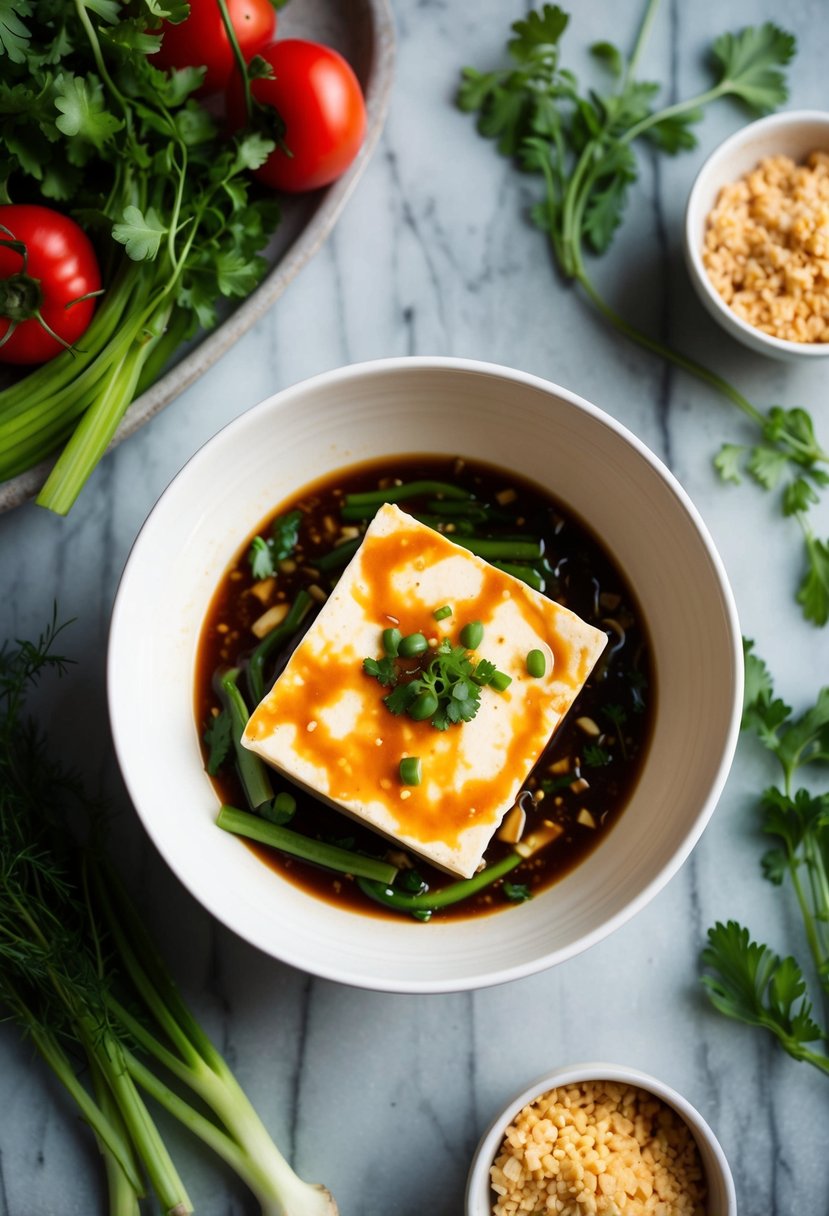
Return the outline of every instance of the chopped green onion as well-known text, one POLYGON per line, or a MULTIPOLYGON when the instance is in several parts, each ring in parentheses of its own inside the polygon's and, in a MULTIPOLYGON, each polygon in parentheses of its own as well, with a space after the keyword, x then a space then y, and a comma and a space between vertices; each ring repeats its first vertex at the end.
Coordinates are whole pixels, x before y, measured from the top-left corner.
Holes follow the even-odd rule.
POLYGON ((397 653, 400 657, 407 658, 415 657, 425 652, 428 648, 428 643, 426 637, 421 633, 416 632, 403 637, 399 644, 397 653))
POLYGON ((493 560, 490 565, 518 579, 539 592, 543 592, 545 588, 545 580, 543 574, 531 565, 493 560))
POLYGON ((296 810, 296 800, 293 795, 285 791, 280 791, 271 802, 264 804, 258 809, 258 813, 271 824, 284 825, 292 819, 296 810))
POLYGON ((264 696, 264 665, 268 660, 296 631, 312 605, 312 599, 308 592, 301 588, 283 622, 264 637, 253 652, 249 660, 246 674, 248 687, 253 700, 257 706, 264 696))
POLYGON ((542 547, 540 542, 532 540, 511 540, 503 538, 456 537, 454 543, 483 558, 494 558, 527 560, 531 561, 542 557, 542 547))
POLYGON ((494 674, 489 681, 489 686, 499 692, 505 691, 512 682, 512 677, 499 670, 494 674))
POLYGON ((436 621, 440 621, 452 615, 453 610, 450 605, 445 605, 434 611, 433 616, 436 621))
POLYGON ((534 649, 529 651, 526 657, 526 669, 528 674, 534 678, 542 678, 546 673, 547 664, 545 654, 540 649, 534 649))
POLYGON ((419 757, 408 756, 403 758, 400 762, 399 769, 400 782, 405 785, 416 786, 421 784, 422 778, 422 763, 419 757))
POLYGON ((421 495, 438 495, 453 500, 470 500, 474 497, 470 492, 452 484, 429 480, 424 480, 372 491, 347 494, 344 500, 344 506, 349 507, 381 506, 385 503, 393 503, 421 495))
POLYGON ((273 799, 273 791, 267 769, 259 757, 242 745, 241 739, 249 718, 249 711, 242 694, 237 685, 240 670, 237 666, 213 677, 216 690, 230 718, 232 736, 238 773, 247 799, 253 811, 273 799))
POLYGON ((382 642, 384 651, 386 655, 393 658, 397 656, 399 652, 399 647, 402 639, 402 635, 400 630, 396 628, 386 628, 382 634, 382 642))
POLYGON ((480 645, 483 639, 484 631, 482 623, 477 619, 466 624, 462 629, 460 633, 460 641, 462 645, 471 650, 477 649, 480 645))
POLYGON ((393 881, 397 873, 397 868, 385 862, 307 837, 293 830, 263 821, 260 817, 229 806, 221 806, 217 818, 217 825, 232 834, 242 836, 273 847, 280 851, 331 870, 384 883, 393 881))
POLYGON ((323 555, 309 559, 309 563, 313 568, 325 573, 339 568, 347 563, 361 545, 363 537, 358 537, 336 546, 323 555))
POLYGON ((434 893, 408 894, 397 890, 389 885, 384 887, 379 883, 358 879, 358 885, 363 892, 375 901, 400 911, 407 911, 414 915, 418 913, 429 912, 460 902, 490 885, 517 867, 524 860, 518 853, 509 853, 498 861, 488 866, 470 879, 455 882, 434 893))
POLYGON ((432 717, 437 711, 439 707, 439 701, 437 695, 428 689, 418 695, 407 711, 409 717, 415 721, 422 721, 432 717))

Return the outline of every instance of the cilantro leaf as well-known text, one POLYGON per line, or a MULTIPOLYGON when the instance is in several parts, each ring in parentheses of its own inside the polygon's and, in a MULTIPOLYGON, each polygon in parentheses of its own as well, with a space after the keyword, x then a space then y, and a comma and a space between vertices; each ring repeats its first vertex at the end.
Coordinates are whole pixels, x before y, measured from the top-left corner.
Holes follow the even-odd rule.
POLYGON ((545 4, 540 11, 530 11, 525 19, 515 21, 512 26, 514 36, 508 43, 509 51, 517 61, 524 62, 540 55, 547 56, 556 51, 558 43, 569 22, 569 15, 557 5, 545 4))
POLYGON ((747 929, 732 920, 725 925, 718 922, 708 933, 708 944, 702 953, 702 961, 708 972, 701 978, 710 1000, 719 1011, 727 1016, 771 1031, 794 1058, 804 1059, 813 1054, 803 1051, 804 1045, 822 1038, 820 1027, 811 1019, 811 1006, 805 995, 805 981, 796 961, 790 957, 781 959, 766 946, 751 940, 747 929))
POLYGON ((420 693, 419 681, 413 680, 406 683, 398 683, 391 693, 383 698, 384 703, 391 713, 398 715, 405 713, 420 693))
POLYGON ((128 257, 134 261, 153 260, 158 254, 162 238, 166 235, 167 229, 154 207, 150 207, 143 213, 137 206, 129 205, 124 208, 121 221, 113 225, 112 238, 125 246, 128 257))
POLYGON ((624 56, 617 46, 607 41, 599 41, 592 44, 589 49, 591 54, 610 71, 613 76, 619 77, 623 74, 624 66, 624 56))
POLYGON ((226 710, 222 710, 218 715, 211 718, 204 732, 203 739, 209 750, 207 768, 208 774, 214 777, 226 760, 231 750, 232 744, 232 732, 230 716, 226 710))
POLYGON ((742 481, 741 472, 741 467, 745 452, 745 446, 726 443, 722 445, 712 463, 723 481, 738 484, 742 481))
POLYGON ((274 520, 271 530, 271 543, 274 559, 279 562, 290 557, 297 546, 300 528, 303 518, 303 512, 297 509, 280 515, 274 520))
POLYGON ((645 137, 662 151, 670 155, 696 148, 698 141, 691 127, 702 120, 703 112, 701 108, 694 108, 679 114, 668 115, 651 125, 645 132, 645 137))
POLYGON ((0 0, 0 51, 8 57, 13 63, 22 64, 26 62, 31 36, 30 32, 23 19, 32 14, 32 5, 29 0, 0 0))
POLYGON ((744 699, 741 729, 754 731, 767 748, 774 751, 778 745, 778 731, 791 715, 791 708, 780 699, 774 697, 772 680, 765 663, 753 651, 753 641, 744 638, 743 644, 745 669, 744 699))
POLYGON ((594 768, 599 767, 603 767, 611 762, 611 756, 605 749, 596 744, 588 743, 583 750, 583 759, 586 766, 594 768))
POLYGON ((806 535, 807 570, 796 595, 797 602, 802 606, 804 617, 819 626, 825 625, 829 619, 829 545, 811 535, 806 535))
POLYGON ((805 512, 820 500, 812 484, 803 475, 794 479, 785 487, 783 495, 783 515, 790 516, 805 512))
POLYGON ((528 885, 524 883, 514 883, 504 880, 502 887, 503 893, 508 900, 512 902, 523 902, 532 899, 530 890, 528 885))
POLYGON ((766 489, 773 489, 779 482, 788 466, 789 456, 778 448, 772 448, 761 444, 752 449, 746 466, 749 473, 756 481, 766 489))
POLYGON ((377 660, 368 657, 363 660, 363 669, 365 673, 375 678, 382 686, 394 686, 397 682, 396 666, 392 657, 387 656, 377 660))
POLYGON ((720 92, 734 94, 753 110, 763 113, 774 109, 786 101, 789 95, 784 73, 780 70, 793 58, 796 48, 795 36, 768 22, 758 27, 748 27, 736 34, 727 33, 716 39, 712 46, 712 57, 718 74, 717 85, 720 92))
POLYGON ((271 548, 262 536, 258 535, 253 538, 248 554, 248 559, 253 577, 258 581, 275 575, 275 568, 271 548))
POLYGON ((609 246, 615 232, 621 222, 626 204, 628 187, 637 178, 636 163, 632 150, 625 145, 619 145, 607 160, 605 173, 590 196, 584 215, 583 229, 586 240, 595 253, 602 254, 609 246))
POLYGON ((87 141, 98 151, 102 151, 105 146, 123 126, 123 122, 106 109, 101 81, 91 75, 84 78, 62 72, 56 81, 54 103, 61 115, 54 121, 58 130, 67 136, 87 141))

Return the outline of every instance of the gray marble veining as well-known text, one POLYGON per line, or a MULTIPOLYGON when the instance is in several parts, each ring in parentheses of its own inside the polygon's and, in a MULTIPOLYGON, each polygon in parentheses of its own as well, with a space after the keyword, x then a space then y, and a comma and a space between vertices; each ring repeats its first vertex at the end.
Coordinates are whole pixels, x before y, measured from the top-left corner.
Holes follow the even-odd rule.
MULTIPOLYGON (((773 669, 781 695, 803 708, 829 676, 829 636, 805 625, 791 601, 800 559, 794 534, 759 490, 720 486, 710 466, 721 440, 748 435, 740 416, 704 387, 665 368, 612 334, 555 275, 540 234, 525 221, 533 186, 503 162, 451 105, 459 68, 498 61, 510 22, 525 10, 516 0, 394 0, 400 50, 391 113, 377 152, 330 241, 280 300, 198 384, 104 461, 67 521, 28 506, 0 518, 1 636, 26 636, 42 627, 56 597, 62 618, 77 617, 66 642, 79 664, 54 690, 46 710, 90 784, 114 797, 119 852, 181 984, 301 1173, 330 1185, 344 1216, 456 1216, 474 1143, 494 1111, 535 1076, 560 1063, 597 1058, 633 1064, 659 1076, 693 1101, 718 1133, 735 1173, 741 1216, 821 1216, 829 1210, 829 1092, 825 1078, 784 1056, 769 1039, 715 1016, 699 991, 696 958, 713 920, 737 917, 782 952, 807 953, 789 898, 761 880, 752 800, 774 774, 758 751, 744 741, 717 813, 684 868, 649 906, 603 944, 547 973, 475 994, 416 997, 362 992, 314 979, 265 958, 218 926, 180 887, 143 836, 121 789, 108 738, 105 697, 105 645, 111 603, 132 541, 158 494, 195 449, 228 420, 276 389, 338 364, 396 354, 455 354, 509 364, 560 382, 617 416, 667 461, 694 499, 714 536, 733 584, 743 625, 773 669)), ((693 297, 680 258, 680 224, 687 191, 705 152, 743 119, 726 103, 709 113, 700 129, 701 148, 671 161, 645 155, 624 228, 611 254, 594 268, 597 282, 627 315, 713 364, 759 403, 807 404, 825 435, 829 422, 826 368, 781 366, 745 352, 716 329, 693 297)), ((0 1030, 0 1216, 84 1216, 105 1209, 101 1170, 88 1132, 12 1030, 0 1030)), ((802 45, 792 73, 792 106, 825 106, 824 6, 816 0, 791 0, 783 13, 768 0, 664 2, 641 68, 682 96, 702 86, 704 47, 715 32, 770 18, 795 30, 802 45)), ((201 1216, 241 1216, 255 1211, 250 1198, 174 1132, 182 1169, 201 1216)), ((580 74, 589 71, 586 46, 600 37, 630 43, 639 5, 596 0, 574 7, 567 57, 580 74)), ((825 508, 816 522, 829 535, 825 508)))

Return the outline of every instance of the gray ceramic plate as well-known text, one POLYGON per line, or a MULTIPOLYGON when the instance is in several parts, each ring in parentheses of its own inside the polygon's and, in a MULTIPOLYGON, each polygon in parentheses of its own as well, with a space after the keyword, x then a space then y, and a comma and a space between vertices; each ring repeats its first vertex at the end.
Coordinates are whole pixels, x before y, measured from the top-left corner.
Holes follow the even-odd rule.
MULTIPOLYGON (((272 305, 327 238, 369 159, 380 136, 390 96, 394 61, 394 28, 388 0, 297 0, 279 14, 279 36, 307 37, 339 49, 354 68, 364 90, 368 114, 367 136, 360 154, 347 173, 329 187, 308 197, 297 196, 285 199, 283 219, 267 254, 272 268, 257 289, 227 316, 220 326, 187 348, 178 361, 151 387, 130 405, 113 439, 112 447, 132 434, 197 379, 272 305)), ((0 484, 0 511, 7 510, 33 497, 44 483, 52 462, 48 461, 0 484)))

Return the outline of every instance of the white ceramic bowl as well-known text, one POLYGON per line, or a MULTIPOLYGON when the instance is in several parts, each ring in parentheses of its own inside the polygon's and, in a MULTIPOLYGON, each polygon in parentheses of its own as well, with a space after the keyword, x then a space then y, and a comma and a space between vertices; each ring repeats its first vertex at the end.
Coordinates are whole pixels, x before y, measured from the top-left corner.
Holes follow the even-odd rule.
POLYGON ((727 332, 753 350, 786 361, 807 360, 829 356, 829 343, 799 343, 773 337, 742 320, 728 305, 712 285, 702 261, 702 254, 707 218, 724 186, 737 180, 757 165, 764 157, 783 154, 799 162, 814 150, 829 150, 829 111, 791 111, 778 113, 749 124, 721 143, 702 165, 690 193, 685 214, 684 245, 685 257, 691 279, 702 303, 727 332))
POLYGON ((335 370, 285 390, 235 420, 197 452, 165 491, 138 536, 119 587, 111 627, 108 675, 110 714, 117 755, 135 807, 155 844, 184 885, 221 921, 265 952, 315 974, 374 989, 417 992, 468 989, 524 976, 566 959, 620 926, 660 890, 688 855, 717 803, 736 745, 742 696, 742 649, 734 602, 720 561, 699 515, 675 479, 633 435, 592 405, 546 381, 501 367, 453 359, 399 358, 335 370), (203 769, 192 704, 196 643, 207 606, 223 571, 245 539, 273 509, 307 483, 343 466, 386 455, 425 452, 482 459, 516 471, 548 488, 591 524, 627 573, 650 627, 658 689, 655 732, 634 794, 619 823, 585 862, 542 896, 496 915, 448 923, 382 919, 337 909, 275 876, 244 844, 214 827, 217 800, 203 769))
POLYGON ((491 1216, 492 1209, 489 1170, 501 1144, 505 1130, 522 1108, 539 1096, 556 1087, 597 1080, 618 1082, 639 1087, 652 1093, 674 1109, 687 1123, 696 1141, 708 1183, 708 1216, 736 1216, 737 1210, 735 1190, 730 1168, 720 1145, 710 1127, 690 1103, 674 1090, 655 1078, 630 1067, 603 1063, 586 1063, 566 1067, 541 1078, 528 1087, 497 1115, 482 1137, 476 1150, 468 1177, 465 1204, 466 1216, 491 1216))

